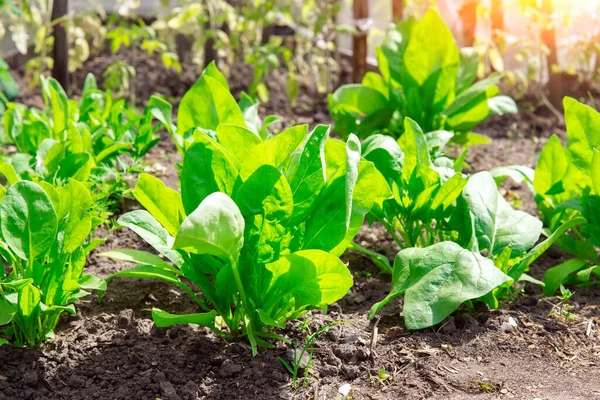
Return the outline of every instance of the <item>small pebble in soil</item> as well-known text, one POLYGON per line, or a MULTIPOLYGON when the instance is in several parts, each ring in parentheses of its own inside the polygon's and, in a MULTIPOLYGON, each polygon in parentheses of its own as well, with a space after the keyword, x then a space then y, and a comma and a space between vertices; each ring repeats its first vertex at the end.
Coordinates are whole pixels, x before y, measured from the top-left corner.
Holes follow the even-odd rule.
POLYGON ((321 377, 325 377, 336 376, 338 373, 338 367, 331 365, 324 365, 319 371, 319 373, 321 377))
POLYGON ((161 381, 159 384, 161 389, 162 395, 167 399, 172 400, 181 398, 176 394, 178 393, 171 382, 164 380, 166 381, 161 381))
POLYGON ((180 392, 183 398, 187 399, 194 400, 197 398, 198 394, 198 386, 194 381, 190 380, 180 389, 180 392))
POLYGON ((134 317, 134 311, 131 309, 127 309, 120 312, 119 315, 117 322, 117 326, 121 328, 125 328, 129 326, 131 323, 134 317))
POLYGON ((227 358, 222 364, 220 370, 220 375, 223 377, 231 377, 237 375, 238 373, 242 371, 242 367, 231 360, 227 358))

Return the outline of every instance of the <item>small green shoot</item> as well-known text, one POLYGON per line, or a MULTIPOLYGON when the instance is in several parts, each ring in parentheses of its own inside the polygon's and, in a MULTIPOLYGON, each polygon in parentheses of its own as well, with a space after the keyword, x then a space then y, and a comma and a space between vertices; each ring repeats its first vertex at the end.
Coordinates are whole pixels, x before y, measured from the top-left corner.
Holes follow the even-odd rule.
POLYGON ((303 358, 308 351, 309 357, 304 370, 303 383, 307 382, 309 372, 311 367, 313 355, 313 345, 320 335, 327 332, 331 326, 344 323, 335 321, 321 327, 317 331, 306 338, 305 343, 301 350, 299 352, 299 344, 296 340, 294 347, 292 365, 289 364, 286 360, 281 357, 278 358, 285 368, 289 371, 293 378, 292 386, 295 391, 297 389, 298 381, 298 373, 301 368, 303 358))

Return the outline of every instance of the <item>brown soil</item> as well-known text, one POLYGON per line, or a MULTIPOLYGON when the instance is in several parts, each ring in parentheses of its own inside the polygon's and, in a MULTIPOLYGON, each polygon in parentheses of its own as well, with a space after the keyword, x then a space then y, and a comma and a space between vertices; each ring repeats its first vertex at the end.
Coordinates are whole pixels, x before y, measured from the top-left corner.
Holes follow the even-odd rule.
MULTIPOLYGON (((169 329, 156 328, 150 318, 150 310, 156 306, 172 312, 197 312, 195 305, 183 294, 167 284, 146 280, 114 279, 99 305, 95 295, 77 304, 78 314, 62 319, 54 338, 37 350, 0 347, 0 399, 328 399, 341 398, 338 389, 345 384, 351 384, 351 399, 475 399, 504 398, 527 399, 600 399, 600 293, 594 288, 578 289, 571 303, 575 317, 573 321, 549 316, 558 299, 540 297, 538 289, 528 287, 525 295, 501 310, 460 310, 440 325, 423 331, 409 331, 404 328, 397 303, 386 310, 376 324, 367 320, 368 309, 389 292, 389 277, 379 275, 369 260, 358 254, 348 253, 344 256, 355 277, 355 285, 346 298, 331 306, 327 315, 315 311, 308 314, 303 321, 289 324, 281 334, 302 345, 304 337, 330 322, 341 322, 319 337, 314 348, 314 357, 307 372, 302 370, 298 389, 293 390, 291 377, 279 361, 278 356, 290 361, 290 347, 278 342, 275 350, 263 350, 254 359, 244 341, 224 341, 205 329, 192 326, 180 326, 169 329), (505 330, 510 317, 515 320, 517 327, 505 330)), ((494 119, 477 130, 494 137, 493 144, 474 149, 468 161, 474 171, 503 165, 518 164, 534 165, 538 152, 556 123, 547 117, 538 118, 526 113, 521 116, 494 119)), ((144 84, 137 87, 137 99, 144 99, 155 90, 179 98, 195 79, 193 67, 186 67, 182 78, 165 71, 153 60, 137 59, 138 79, 143 76, 144 84)), ((292 107, 277 87, 282 78, 272 80, 271 102, 262 111, 276 113, 296 122, 313 124, 328 121, 326 103, 303 93, 298 105, 292 107)), ((88 272, 104 277, 127 266, 98 256, 99 251, 118 248, 148 249, 130 230, 104 232, 108 242, 89 259, 88 272)), ((168 137, 149 156, 153 171, 174 188, 178 181, 173 163, 181 160, 168 137)), ((397 250, 382 229, 365 227, 356 240, 392 258, 397 250)), ((533 265, 532 274, 539 278, 547 267, 560 262, 560 254, 552 253, 533 265)), ((231 80, 235 91, 241 90, 248 81, 248 71, 241 68, 231 80)), ((85 69, 99 75, 111 59, 99 58, 87 63, 85 69)), ((526 209, 534 209, 521 186, 508 184, 508 189, 520 193, 526 209)), ((40 99, 36 92, 26 91, 21 99, 32 105, 40 99)), ((73 80, 80 83, 84 73, 76 73, 73 80)))

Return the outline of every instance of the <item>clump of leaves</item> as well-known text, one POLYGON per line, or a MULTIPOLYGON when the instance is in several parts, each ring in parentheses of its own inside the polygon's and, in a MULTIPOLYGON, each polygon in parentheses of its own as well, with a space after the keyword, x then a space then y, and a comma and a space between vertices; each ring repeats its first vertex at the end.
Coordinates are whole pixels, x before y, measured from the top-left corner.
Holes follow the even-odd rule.
POLYGON ((557 136, 552 136, 542 151, 537 164, 533 181, 533 189, 538 208, 549 234, 556 232, 565 224, 570 223, 572 227, 563 234, 556 243, 558 247, 575 258, 547 270, 544 279, 546 285, 544 291, 545 295, 553 295, 563 283, 587 282, 595 276, 600 276, 600 260, 598 256, 600 245, 600 219, 597 214, 600 204, 600 150, 600 137, 597 133, 600 125, 600 114, 594 109, 566 96, 564 100, 565 118, 567 130, 567 144, 564 148, 557 136))
POLYGON ((119 158, 130 159, 133 166, 160 140, 157 132, 161 124, 154 124, 155 118, 162 119, 162 114, 171 114, 171 105, 157 96, 151 97, 143 114, 131 107, 123 100, 116 100, 110 93, 98 90, 93 74, 86 77, 80 100, 76 101, 68 98, 64 90, 56 80, 42 77, 42 86, 46 110, 41 110, 16 103, 9 103, 4 118, 4 130, 9 142, 15 146, 17 151, 6 158, 14 167, 18 174, 33 180, 40 179, 60 185, 70 178, 83 182, 95 183, 94 193, 105 193, 107 198, 122 194, 118 189, 128 185, 124 182, 114 182, 115 192, 107 193, 100 189, 106 183, 123 176, 116 171, 125 161, 119 158))
POLYGON ((471 144, 486 140, 470 132, 476 125, 492 115, 517 112, 516 103, 509 97, 499 95, 498 76, 493 76, 475 83, 479 61, 477 54, 471 51, 460 52, 451 32, 436 12, 430 9, 421 20, 407 19, 390 28, 382 46, 377 49, 380 74, 370 72, 365 75, 362 83, 343 86, 329 97, 329 107, 335 122, 335 131, 343 136, 354 131, 359 137, 364 138, 374 133, 383 133, 398 137, 404 132, 404 118, 408 117, 415 121, 426 132, 446 130, 459 134, 454 140, 461 144, 471 144))
POLYGON ((384 179, 371 162, 361 159, 359 139, 351 135, 347 143, 327 139, 329 127, 319 126, 307 137, 307 126, 297 126, 267 140, 261 139, 255 132, 238 125, 226 123, 216 126, 215 137, 199 128, 192 133, 195 141, 185 153, 181 178, 181 195, 150 175, 142 174, 133 195, 148 211, 130 211, 117 222, 133 230, 173 264, 149 253, 130 250, 111 251, 104 255, 140 264, 135 268, 122 271, 112 276, 142 277, 160 279, 173 283, 190 295, 205 312, 201 314, 173 315, 161 310, 153 310, 153 317, 158 326, 188 323, 205 325, 224 335, 217 325, 217 319, 228 327, 228 336, 247 336, 255 354, 258 347, 273 347, 266 339, 277 337, 270 330, 298 317, 311 308, 323 308, 344 296, 352 284, 352 276, 339 258, 360 228, 365 216, 374 205, 391 195, 384 179), (204 298, 194 294, 197 287, 204 298))
POLYGON ((542 222, 529 214, 512 208, 499 192, 494 177, 487 171, 468 176, 461 174, 463 155, 455 162, 441 156, 432 162, 426 137, 414 121, 406 119, 405 132, 398 142, 387 136, 376 134, 365 141, 363 156, 374 163, 388 182, 393 196, 382 202, 382 208, 374 207, 369 216, 384 225, 402 249, 396 257, 392 274, 392 290, 386 298, 371 309, 371 319, 387 302, 404 294, 404 319, 408 329, 420 329, 437 324, 464 303, 479 300, 496 309, 501 301, 507 301, 521 289, 515 283, 521 280, 541 284, 526 274, 530 264, 577 221, 564 224, 549 238, 535 246, 542 231, 542 222))
POLYGON ((87 254, 86 243, 92 228, 92 218, 89 212, 92 207, 92 200, 89 190, 82 184, 71 178, 65 186, 57 187, 44 182, 37 183, 20 180, 10 165, 3 163, 0 168, 10 186, 8 190, 0 186, 0 256, 5 266, 0 263, 0 327, 4 327, 0 344, 10 343, 20 346, 36 347, 52 336, 59 317, 65 312, 75 314, 74 302, 88 294, 88 290, 106 290, 105 282, 91 275, 83 275, 87 254))

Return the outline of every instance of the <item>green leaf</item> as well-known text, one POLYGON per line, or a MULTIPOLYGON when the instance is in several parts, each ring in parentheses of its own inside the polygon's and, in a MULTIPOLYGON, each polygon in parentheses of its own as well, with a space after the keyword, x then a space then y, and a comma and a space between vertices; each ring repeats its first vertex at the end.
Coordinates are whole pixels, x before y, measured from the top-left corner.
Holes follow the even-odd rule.
POLYGON ((346 146, 346 158, 344 167, 337 172, 339 176, 329 183, 321 193, 314 210, 306 221, 305 243, 304 248, 308 249, 312 248, 330 251, 336 247, 345 237, 349 229, 352 216, 352 203, 353 193, 358 177, 358 170, 360 159, 360 142, 356 136, 351 135, 346 146))
POLYGON ((461 247, 457 244, 452 242, 441 242, 425 248, 411 248, 400 251, 395 259, 392 280, 392 288, 389 295, 382 301, 374 305, 370 312, 370 318, 374 317, 377 312, 392 299, 404 293, 404 316, 405 324, 408 329, 421 329, 432 326, 442 321, 466 301, 479 298, 505 282, 511 279, 495 267, 492 261, 461 247))
POLYGON ((27 285, 20 290, 18 294, 18 309, 19 315, 25 318, 31 317, 35 313, 38 308, 40 304, 40 293, 39 289, 32 285, 27 285))
POLYGON ((245 223, 238 207, 229 196, 220 192, 209 194, 200 204, 183 222, 177 234, 173 248, 200 254, 208 254, 227 259, 232 258, 237 259, 242 248, 245 223))
POLYGON ((175 275, 180 275, 181 273, 179 270, 166 263, 163 259, 153 254, 144 251, 129 249, 120 249, 118 250, 112 250, 99 254, 99 256, 106 257, 113 259, 132 263, 136 264, 156 267, 162 269, 175 275))
MULTIPOLYGON (((244 118, 241 111, 234 98, 227 87, 223 85, 223 81, 214 78, 208 67, 205 72, 191 89, 186 92, 182 99, 178 109, 177 129, 180 135, 191 129, 196 128, 215 131, 220 123, 226 123, 245 126, 244 118)), ((210 69, 214 72, 213 68, 210 69)))
POLYGON ((66 186, 56 188, 60 198, 60 209, 58 216, 60 221, 59 230, 63 234, 58 236, 61 243, 62 252, 71 253, 81 246, 91 232, 92 226, 92 219, 89 211, 92 207, 93 203, 91 195, 88 189, 81 183, 75 180, 70 180, 66 186))
POLYGON ((341 111, 365 115, 371 115, 380 110, 388 107, 388 101, 384 95, 379 91, 370 87, 360 84, 349 84, 341 87, 334 92, 330 99, 330 112, 337 112, 341 111))
POLYGON ((242 163, 253 147, 263 142, 262 141, 259 136, 243 126, 230 124, 220 124, 216 130, 217 137, 220 144, 232 154, 234 155, 239 163, 242 163))
POLYGON ((487 250, 490 255, 500 254, 507 246, 512 246, 512 258, 523 254, 535 245, 541 233, 543 223, 536 218, 522 211, 514 210, 499 193, 492 175, 488 172, 481 172, 471 176, 462 193, 462 197, 469 212, 475 231, 478 243, 479 250, 487 250))
POLYGON ((502 95, 503 96, 495 96, 488 99, 488 105, 491 113, 498 115, 502 115, 510 113, 514 114, 518 113, 518 108, 516 103, 511 97, 502 95))
POLYGON ((373 162, 376 167, 379 171, 386 179, 391 186, 393 182, 400 184, 402 174, 403 162, 405 156, 400 147, 394 139, 387 135, 375 134, 366 139, 363 143, 362 148, 362 156, 367 160, 373 162))
POLYGON ((544 275, 544 296, 552 296, 567 277, 573 273, 578 271, 585 267, 586 265, 585 261, 575 259, 571 259, 547 270, 544 275))
POLYGON ((83 275, 78 283, 81 289, 88 290, 107 291, 107 285, 105 280, 96 277, 92 275, 83 275))
POLYGON ((49 197, 39 185, 28 181, 20 181, 10 187, 4 197, 0 206, 2 234, 6 243, 16 255, 25 260, 32 261, 39 255, 47 251, 55 240, 57 232, 57 219, 55 210, 49 197))
POLYGON ((176 265, 180 267, 184 262, 182 257, 177 251, 172 250, 174 239, 169 233, 151 214, 144 210, 135 210, 121 216, 117 222, 120 226, 127 227, 137 234, 156 250, 170 260, 176 265))
POLYGON ((206 135, 202 135, 202 141, 196 143, 189 148, 185 155, 181 177, 182 200, 185 211, 188 215, 197 208, 200 203, 210 194, 216 192, 221 192, 231 195, 238 178, 238 170, 228 151, 215 141, 211 139, 206 135))
POLYGON ((51 109, 53 118, 52 119, 54 125, 53 130, 56 137, 65 130, 66 131, 69 118, 68 98, 60 83, 53 78, 42 79, 43 93, 46 101, 50 102, 51 109))
POLYGON ((288 129, 274 137, 251 148, 248 153, 240 169, 240 178, 245 181, 260 167, 264 165, 271 165, 280 170, 282 170, 290 155, 306 138, 308 130, 308 125, 300 125, 288 129))
POLYGON ((162 328, 180 324, 192 324, 210 327, 214 326, 214 320, 218 314, 214 311, 212 311, 207 313, 195 314, 177 315, 171 314, 162 310, 154 308, 152 311, 152 316, 154 321, 157 326, 162 328))
POLYGON ((10 323, 12 320, 17 311, 17 310, 14 305, 4 299, 0 299, 0 326, 6 325, 10 323))
POLYGON ((17 175, 13 166, 5 162, 1 162, 0 165, 0 174, 4 176, 9 186, 13 185, 20 181, 20 179, 18 175, 17 175))
POLYGON ((567 171, 568 166, 568 162, 566 154, 559 139, 556 135, 552 135, 541 152, 535 169, 534 182, 534 186, 535 192, 545 196, 549 191, 563 180, 567 171))
POLYGON ((335 256, 322 250, 302 250, 286 256, 273 263, 267 265, 266 268, 273 273, 271 286, 267 297, 286 304, 294 304, 294 308, 299 309, 306 306, 315 307, 320 307, 331 304, 345 296, 353 283, 352 277, 346 266, 335 256))
POLYGON ((293 208, 293 223, 302 222, 315 206, 316 194, 320 192, 325 183, 325 169, 324 152, 325 144, 329 135, 329 127, 324 125, 318 125, 308 137, 303 145, 294 153, 290 162, 286 169, 285 174, 293 194, 294 203, 293 208))
POLYGON ((589 173, 594 155, 594 149, 600 149, 600 114, 592 108, 577 101, 569 97, 564 97, 565 121, 567 129, 567 151, 570 163, 564 181, 565 189, 579 190, 592 185, 591 179, 589 173))
POLYGON ((159 179, 143 172, 140 176, 133 192, 135 198, 172 236, 176 235, 181 222, 185 217, 181 195, 176 191, 168 187, 159 179))
POLYGON ((286 179, 274 166, 264 165, 255 171, 239 189, 236 194, 235 201, 239 208, 241 213, 246 219, 246 241, 248 245, 246 251, 251 258, 252 264, 259 264, 273 261, 278 258, 281 252, 285 250, 281 243, 286 232, 286 226, 292 214, 293 206, 293 198, 291 189, 286 179))
POLYGON ((60 162, 58 167, 57 178, 66 180, 70 178, 83 182, 88 182, 92 170, 95 166, 93 158, 87 153, 74 153, 67 156, 60 162))

